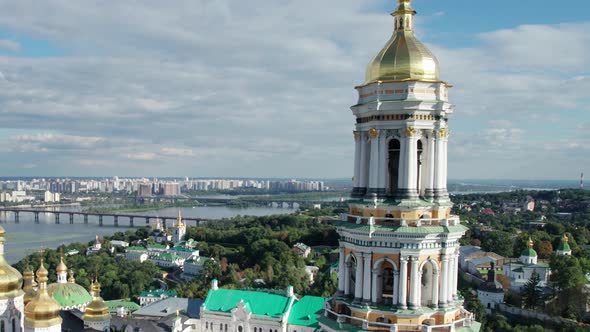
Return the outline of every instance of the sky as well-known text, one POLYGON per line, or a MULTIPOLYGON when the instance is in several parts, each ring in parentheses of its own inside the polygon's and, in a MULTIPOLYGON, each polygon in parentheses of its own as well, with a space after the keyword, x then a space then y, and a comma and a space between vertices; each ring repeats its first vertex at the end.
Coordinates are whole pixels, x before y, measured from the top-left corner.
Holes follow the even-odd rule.
MULTIPOLYGON (((354 86, 363 83, 366 65, 392 35, 395 0, 169 0, 121 1, 113 0, 0 0, 0 117, 0 176, 170 176, 351 178, 354 154, 352 106, 358 99, 354 86)), ((583 170, 590 172, 590 17, 590 1, 521 0, 517 1, 415 0, 417 36, 439 57, 442 79, 454 85, 449 97, 456 108, 450 122, 452 134, 449 146, 449 178, 454 179, 576 179, 583 170)))

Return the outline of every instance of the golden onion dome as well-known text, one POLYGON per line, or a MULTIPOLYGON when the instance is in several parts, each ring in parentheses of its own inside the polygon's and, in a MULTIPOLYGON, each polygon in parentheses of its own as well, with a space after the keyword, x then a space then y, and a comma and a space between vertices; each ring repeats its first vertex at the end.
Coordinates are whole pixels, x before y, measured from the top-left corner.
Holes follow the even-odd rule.
POLYGON ((0 225, 0 299, 7 299, 16 297, 23 294, 22 285, 23 278, 20 272, 12 267, 10 265, 5 259, 4 254, 5 230, 0 225))
POLYGON ((398 6, 396 10, 392 15, 395 19, 395 30, 393 35, 384 47, 368 65, 365 84, 381 81, 406 81, 410 80, 425 81, 439 81, 439 64, 437 59, 427 47, 418 40, 414 34, 413 27, 413 18, 416 13, 411 7, 411 0, 398 0, 398 6))
POLYGON ((83 320, 87 321, 102 321, 107 320, 111 318, 108 307, 100 295, 100 283, 96 280, 91 283, 91 292, 93 299, 85 308, 83 320))
POLYGON ((39 288, 36 297, 31 300, 25 307, 25 327, 32 327, 36 328, 45 327, 49 327, 61 324, 62 320, 60 316, 60 304, 48 294, 46 286, 48 273, 47 269, 43 266, 43 260, 41 260, 41 265, 37 271, 37 279, 39 284, 39 288))
POLYGON ((67 273, 68 268, 67 268, 66 264, 65 264, 63 259, 63 255, 61 256, 60 257, 60 261, 56 268, 56 272, 59 273, 67 273))

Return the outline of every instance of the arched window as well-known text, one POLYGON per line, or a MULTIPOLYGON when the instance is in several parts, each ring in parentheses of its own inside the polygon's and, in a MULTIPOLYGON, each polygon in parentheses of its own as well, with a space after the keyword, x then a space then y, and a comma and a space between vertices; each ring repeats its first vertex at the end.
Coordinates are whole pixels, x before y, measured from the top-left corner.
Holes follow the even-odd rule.
POLYGON ((254 332, 257 332, 257 328, 255 326, 254 328, 254 332))
POLYGON ((243 328, 240 324, 240 326, 238 326, 238 332, 243 332, 243 328))
POLYGON ((14 332, 17 332, 16 327, 16 322, 15 318, 13 318, 11 323, 12 327, 12 331, 14 332))
POLYGON ((225 332, 229 331, 228 330, 228 326, 229 325, 225 324, 225 332))
POLYGON ((221 322, 219 325, 219 331, 223 331, 223 325, 221 322))
POLYGON ((389 143, 388 150, 388 163, 389 185, 389 195, 395 196, 397 192, 399 179, 400 150, 400 141, 396 139, 392 139, 389 143))
POLYGON ((418 140, 417 145, 417 173, 416 171, 417 176, 417 180, 416 187, 419 193, 421 194, 422 190, 421 191, 422 173, 422 161, 421 161, 423 150, 423 145, 422 141, 418 140))
POLYGON ((5 323, 3 319, 1 322, 0 320, 0 332, 5 332, 5 323))
POLYGON ((210 328, 209 327, 209 323, 207 321, 206 323, 206 329, 210 328))

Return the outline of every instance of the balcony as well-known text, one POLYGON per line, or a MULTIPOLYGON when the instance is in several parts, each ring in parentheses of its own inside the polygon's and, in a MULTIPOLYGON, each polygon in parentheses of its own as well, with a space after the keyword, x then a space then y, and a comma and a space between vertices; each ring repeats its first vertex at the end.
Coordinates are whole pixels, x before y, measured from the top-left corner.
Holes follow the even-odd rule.
POLYGON ((376 225, 396 227, 415 227, 438 226, 443 226, 447 227, 460 225, 460 220, 458 216, 451 216, 448 218, 426 218, 414 219, 400 218, 378 217, 367 217, 343 213, 341 216, 341 221, 347 222, 358 225, 367 225, 372 226, 376 225))
POLYGON ((339 314, 329 309, 325 309, 324 316, 318 319, 323 330, 331 332, 342 331, 371 331, 394 332, 455 332, 479 331, 480 327, 479 323, 474 321, 473 314, 461 308, 459 319, 449 324, 438 325, 420 324, 395 324, 379 322, 373 322, 355 317, 339 314))

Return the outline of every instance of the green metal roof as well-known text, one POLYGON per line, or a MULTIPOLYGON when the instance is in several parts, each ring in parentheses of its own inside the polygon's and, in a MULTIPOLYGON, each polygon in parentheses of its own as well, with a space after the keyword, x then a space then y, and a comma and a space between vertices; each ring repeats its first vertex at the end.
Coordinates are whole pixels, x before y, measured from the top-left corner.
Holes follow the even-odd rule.
POLYGON ((521 256, 532 257, 536 257, 537 255, 536 251, 534 249, 530 248, 526 248, 521 254, 521 256))
POLYGON ((87 290, 83 287, 77 284, 67 282, 69 283, 55 283, 48 285, 48 293, 59 303, 62 308, 73 307, 81 305, 85 305, 92 301, 92 297, 87 290))
POLYGON ((204 303, 205 310, 224 312, 229 312, 236 307, 239 302, 243 301, 245 307, 255 315, 278 318, 286 313, 293 299, 286 296, 263 291, 238 290, 224 289, 220 289, 214 290, 210 290, 204 303))
POLYGON ((311 296, 305 296, 295 303, 292 308, 289 316, 288 323, 294 325, 310 327, 319 327, 317 316, 322 314, 324 305, 326 299, 321 297, 311 296))
POLYGON ((133 312, 141 308, 139 305, 134 302, 126 301, 120 301, 114 300, 112 301, 105 301, 110 313, 116 313, 116 311, 118 307, 122 307, 126 308, 129 312, 133 312))

